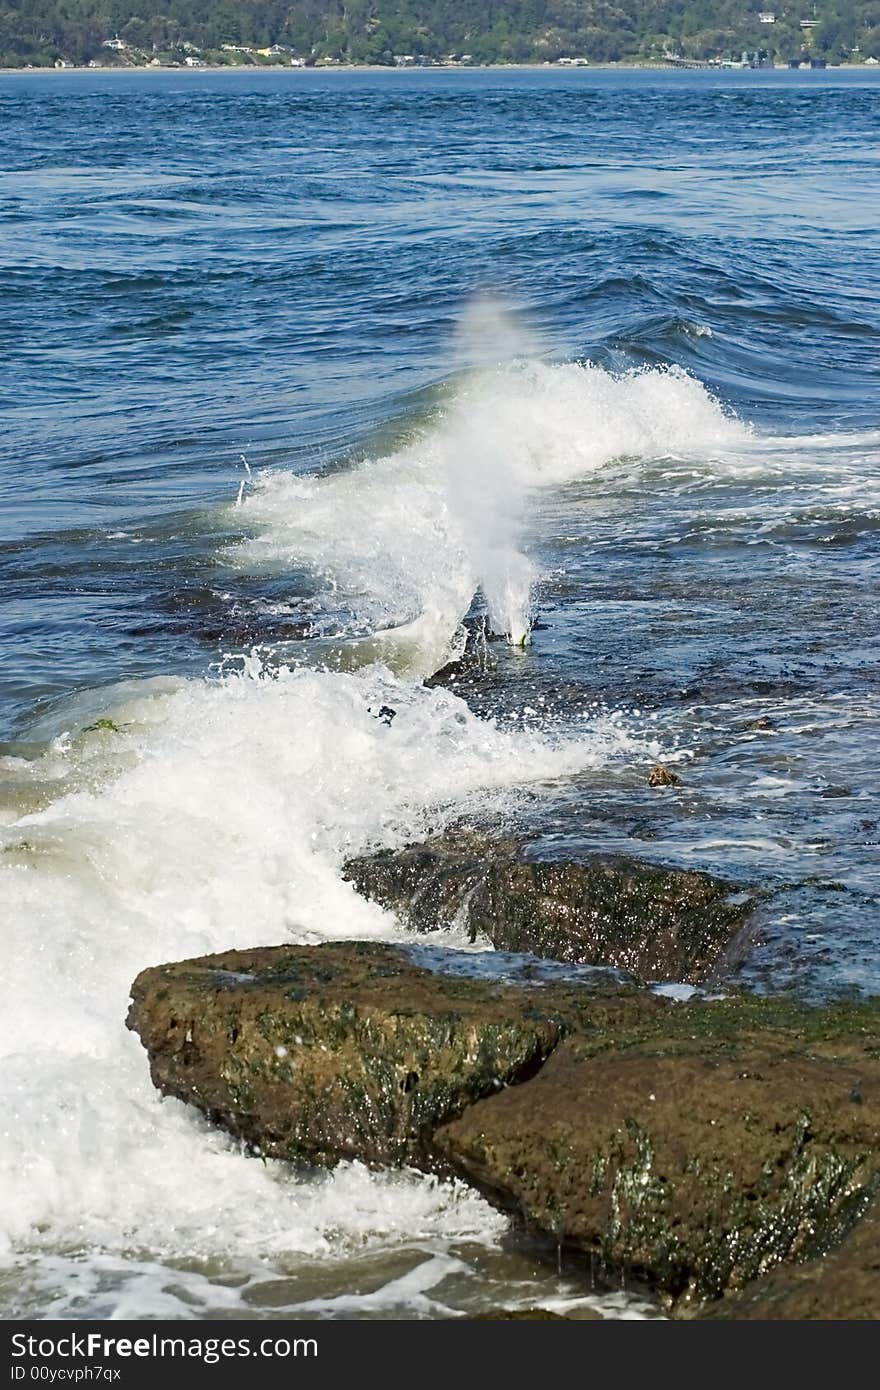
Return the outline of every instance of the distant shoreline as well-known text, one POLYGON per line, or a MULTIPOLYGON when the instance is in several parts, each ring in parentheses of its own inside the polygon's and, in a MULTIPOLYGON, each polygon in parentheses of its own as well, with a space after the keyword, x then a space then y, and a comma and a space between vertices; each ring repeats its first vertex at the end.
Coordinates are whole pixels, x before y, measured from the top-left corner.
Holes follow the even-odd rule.
POLYGON ((625 70, 675 70, 670 64, 647 62, 643 63, 591 63, 587 66, 572 67, 546 63, 476 64, 397 65, 344 63, 297 67, 286 64, 203 64, 198 67, 162 65, 101 66, 92 68, 87 65, 68 65, 64 67, 0 68, 0 75, 20 73, 57 75, 67 72, 112 74, 133 73, 161 74, 176 73, 186 74, 213 73, 227 74, 286 73, 299 75, 350 72, 365 72, 399 74, 454 72, 519 71, 541 70, 552 71, 625 70))
MULTIPOLYGON (((0 68, 0 75, 56 76, 73 73, 110 75, 133 74, 164 75, 237 74, 287 74, 299 76, 321 74, 358 72, 392 74, 531 71, 585 73, 597 71, 716 73, 810 71, 806 68, 791 70, 787 64, 778 64, 771 68, 755 69, 748 67, 690 67, 647 61, 636 63, 591 63, 581 66, 560 65, 553 63, 439 64, 431 66, 400 66, 357 64, 334 64, 306 67, 294 67, 282 64, 251 65, 207 64, 198 67, 137 65, 127 66, 109 66, 67 65, 62 68, 44 66, 0 68)), ((865 72, 880 74, 880 65, 860 63, 831 65, 815 71, 854 73, 865 72)))

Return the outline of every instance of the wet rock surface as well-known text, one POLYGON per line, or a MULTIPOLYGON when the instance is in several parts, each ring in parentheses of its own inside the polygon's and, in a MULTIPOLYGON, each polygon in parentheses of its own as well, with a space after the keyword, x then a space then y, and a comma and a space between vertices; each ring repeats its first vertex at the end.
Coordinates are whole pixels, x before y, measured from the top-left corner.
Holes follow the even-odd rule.
POLYGON ((128 1026, 138 1032, 149 1053, 153 1081, 160 1090, 196 1105, 213 1120, 266 1155, 311 1164, 332 1164, 347 1157, 375 1165, 406 1164, 431 1169, 439 1166, 430 1142, 434 1129, 482 1096, 532 1075, 559 1040, 562 1024, 542 1011, 534 996, 518 989, 499 990, 481 982, 430 973, 410 963, 400 951, 370 942, 314 947, 282 947, 230 952, 145 970, 134 981, 128 1026))
POLYGON ((880 1191, 880 1002, 872 1001, 812 1009, 787 1000, 743 996, 676 1003, 601 970, 572 982, 509 984, 416 965, 399 946, 355 942, 228 952, 144 971, 134 983, 128 1024, 141 1035, 158 1089, 189 1102, 261 1154, 310 1165, 357 1158, 373 1166, 407 1165, 461 1177, 514 1217, 528 1236, 581 1257, 600 1279, 623 1279, 658 1292, 676 1315, 691 1316, 704 1305, 719 1318, 876 1317, 880 1274, 875 1197, 880 1191))
POLYGON ((873 1320, 880 1318, 880 1211, 876 1203, 839 1247, 822 1258, 793 1267, 780 1267, 742 1292, 710 1305, 701 1316, 706 1318, 730 1320, 873 1320))
POLYGON ((456 924, 464 927, 472 940, 484 935, 498 950, 526 952, 564 962, 618 967, 645 979, 699 983, 743 947, 753 900, 734 885, 707 874, 660 866, 627 856, 594 856, 581 861, 530 859, 527 845, 512 839, 493 839, 476 833, 454 835, 349 861, 344 873, 363 895, 391 909, 412 929, 430 931, 456 924))
MULTIPOLYGON (((569 1320, 565 1316, 543 1308, 528 1308, 530 1309, 512 1310, 503 1309, 491 1310, 477 1315, 473 1320, 482 1321, 508 1320, 527 1321, 562 1321, 569 1320)), ((601 1320, 601 1314, 591 1312, 581 1313, 581 1320, 601 1320)))
POLYGON ((840 1241, 864 1212, 880 1182, 880 1009, 871 1005, 811 1012, 775 1000, 741 999, 674 1006, 612 1030, 576 1026, 533 1081, 469 1108, 460 1119, 439 1131, 434 1141, 459 1173, 500 1206, 518 1214, 529 1226, 585 1253, 600 1267, 621 1271, 663 1292, 678 1311, 743 1287, 778 1264, 817 1257, 840 1241))
POLYGON ((664 765, 658 763, 652 769, 648 778, 648 785, 652 787, 665 786, 677 786, 681 785, 681 777, 673 771, 664 765))

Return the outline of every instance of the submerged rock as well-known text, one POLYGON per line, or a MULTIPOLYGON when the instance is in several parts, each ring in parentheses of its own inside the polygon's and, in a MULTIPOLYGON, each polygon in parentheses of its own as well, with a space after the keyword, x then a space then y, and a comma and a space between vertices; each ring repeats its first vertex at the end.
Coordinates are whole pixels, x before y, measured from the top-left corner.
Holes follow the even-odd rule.
POLYGON ((411 928, 427 932, 456 924, 465 927, 472 941, 483 934, 497 949, 530 953, 568 963, 614 966, 646 979, 700 983, 724 957, 731 960, 746 943, 743 927, 754 903, 734 885, 707 874, 660 866, 627 856, 596 856, 582 861, 529 859, 521 843, 473 834, 460 834, 349 861, 344 873, 363 895, 393 910, 411 928))
POLYGON ((354 1158, 372 1165, 407 1164, 432 1169, 438 1166, 430 1141, 436 1127, 482 1096, 532 1075, 560 1038, 560 1023, 537 1010, 534 998, 515 988, 501 991, 479 982, 430 973, 411 964, 399 950, 372 942, 314 947, 281 947, 229 952, 142 971, 134 983, 128 1026, 138 1032, 149 1053, 153 1081, 160 1090, 196 1105, 213 1120, 266 1155, 321 1165, 354 1158))
POLYGON ((624 1271, 660 1290, 683 1311, 689 1304, 737 1290, 782 1262, 810 1259, 837 1243, 864 1211, 880 1182, 880 1013, 876 1007, 813 1013, 766 999, 690 1003, 642 1019, 637 1028, 573 1031, 530 1084, 479 1103, 437 1134, 434 1141, 457 1171, 503 1209, 516 1212, 528 1226, 580 1251, 609 1270, 624 1271))
MULTIPOLYGON (((475 1315, 472 1320, 482 1321, 491 1320, 571 1320, 564 1315, 539 1307, 515 1310, 507 1309, 494 1309, 475 1315)), ((580 1315, 583 1320, 601 1320, 601 1314, 592 1310, 588 1310, 580 1315)))
POLYGON ((481 834, 464 832, 349 860, 344 866, 343 874, 363 896, 393 910, 412 929, 427 932, 442 929, 458 922, 466 924, 472 895, 483 880, 492 862, 512 860, 519 849, 514 840, 491 840, 481 834))
POLYGON ((701 982, 711 972, 742 927, 750 905, 748 898, 732 902, 733 886, 707 875, 662 867, 623 857, 612 857, 584 862, 520 862, 491 865, 481 886, 470 901, 469 920, 472 933, 484 932, 498 949, 527 952, 571 963, 615 966, 645 979, 701 982))
POLYGON ((665 786, 677 786, 681 785, 681 777, 664 765, 659 763, 654 766, 649 775, 648 780, 648 785, 652 787, 665 786))

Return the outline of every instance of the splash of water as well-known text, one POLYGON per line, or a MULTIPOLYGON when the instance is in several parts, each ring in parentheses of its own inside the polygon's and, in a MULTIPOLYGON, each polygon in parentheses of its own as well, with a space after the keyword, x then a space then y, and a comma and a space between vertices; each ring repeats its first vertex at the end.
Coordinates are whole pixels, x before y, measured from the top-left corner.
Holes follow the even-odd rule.
POLYGON ((461 811, 499 808, 527 778, 540 782, 631 755, 631 742, 617 723, 598 723, 579 737, 555 743, 537 733, 507 732, 476 718, 454 694, 398 680, 380 667, 349 674, 285 669, 272 677, 253 663, 239 676, 217 681, 134 682, 109 701, 109 718, 96 726, 86 705, 81 733, 71 720, 37 764, 14 758, 0 759, 0 772, 14 806, 0 830, 0 895, 5 906, 5 963, 0 985, 0 1254, 38 1248, 150 1249, 172 1255, 321 1253, 349 1240, 396 1240, 408 1228, 495 1231, 498 1223, 478 1199, 460 1192, 429 1193, 415 1178, 383 1181, 346 1169, 312 1190, 277 1167, 247 1161, 229 1140, 151 1088, 144 1052, 123 1026, 130 982, 145 965, 236 946, 355 937, 401 938, 395 918, 358 896, 339 874, 343 859, 369 846, 392 845, 441 827, 461 811), (397 711, 390 726, 374 716, 384 703, 397 711))
MULTIPOLYGON (((311 1188, 276 1166, 248 1162, 228 1139, 152 1090, 142 1050, 123 1025, 130 982, 144 965, 232 947, 355 936, 401 937, 395 919, 357 896, 339 874, 343 859, 368 847, 394 845, 438 829, 463 813, 498 811, 529 780, 542 783, 637 754, 618 722, 597 723, 563 742, 479 720, 450 691, 428 689, 377 664, 352 672, 267 670, 246 661, 241 674, 217 680, 136 682, 97 708, 93 697, 67 712, 44 759, 2 759, 8 806, 0 818, 0 894, 6 907, 6 965, 0 983, 0 1249, 14 1265, 28 1251, 150 1251, 162 1258, 235 1256, 244 1262, 337 1251, 348 1243, 393 1242, 417 1229, 491 1240, 500 1222, 473 1194, 343 1169, 311 1188), (373 716, 383 704, 397 711, 390 726, 373 716)), ((520 641, 527 631, 533 568, 526 545, 529 501, 535 490, 589 475, 614 458, 703 455, 741 433, 697 381, 677 372, 649 372, 616 378, 594 367, 523 361, 468 373, 438 419, 402 450, 343 473, 301 479, 281 470, 252 479, 239 510, 254 533, 237 558, 275 570, 307 562, 329 591, 344 592, 374 632, 372 658, 406 651, 408 668, 419 675, 440 665, 477 590, 483 590, 492 624, 520 641)))
MULTIPOLYGON (((319 477, 297 477, 284 470, 263 472, 242 508, 253 535, 231 558, 246 568, 282 573, 295 564, 307 564, 335 596, 342 595, 377 637, 368 652, 418 676, 428 674, 454 655, 454 637, 477 591, 483 592, 491 626, 519 644, 528 638, 535 569, 527 544, 531 499, 537 490, 590 476, 614 460, 676 457, 695 461, 746 440, 747 429, 727 414, 701 383, 678 369, 654 369, 615 376, 591 364, 552 365, 522 359, 497 367, 488 365, 464 377, 442 413, 405 448, 346 471, 319 477)), ((476 339, 485 345, 488 330, 481 329, 476 339)), ((513 330, 504 325, 507 349, 513 330)))

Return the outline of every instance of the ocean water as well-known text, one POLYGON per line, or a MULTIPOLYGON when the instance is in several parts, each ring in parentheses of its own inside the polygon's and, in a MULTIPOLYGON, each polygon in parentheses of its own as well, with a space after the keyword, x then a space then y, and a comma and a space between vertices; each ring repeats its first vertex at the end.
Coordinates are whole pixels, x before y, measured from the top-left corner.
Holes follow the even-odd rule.
POLYGON ((74 1317, 450 1317, 504 1303, 636 1317, 651 1311, 634 1291, 604 1291, 514 1239, 505 1220, 469 1191, 408 1173, 376 1176, 353 1164, 311 1179, 250 1158, 182 1105, 154 1094, 140 1042, 124 1029, 129 983, 144 965, 228 947, 361 936, 407 939, 394 917, 358 899, 339 874, 347 855, 432 832, 466 815, 527 827, 548 849, 617 850, 724 874, 766 890, 753 945, 727 986, 794 991, 809 999, 880 990, 878 636, 880 508, 879 80, 874 73, 617 73, 565 71, 0 75, 0 410, 4 458, 0 486, 0 1313, 74 1317), (481 669, 441 685, 425 680, 461 651, 469 613, 500 633, 481 669), (648 789, 646 773, 659 757, 679 771, 680 789, 648 789))

